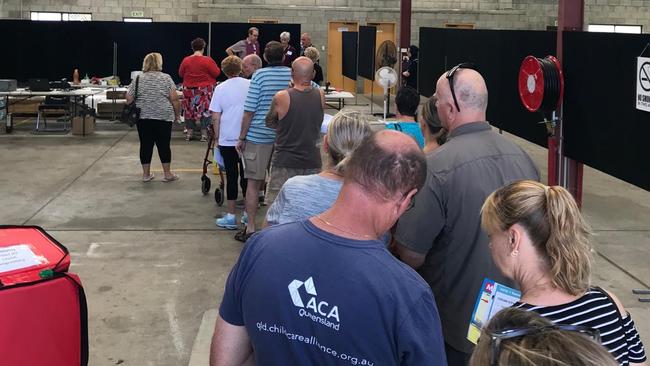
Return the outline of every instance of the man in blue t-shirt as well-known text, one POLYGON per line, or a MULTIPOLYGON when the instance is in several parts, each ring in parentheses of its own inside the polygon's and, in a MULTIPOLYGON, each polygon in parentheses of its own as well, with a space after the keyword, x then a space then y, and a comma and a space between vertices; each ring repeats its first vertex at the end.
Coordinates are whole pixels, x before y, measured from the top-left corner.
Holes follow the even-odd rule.
POLYGON ((417 273, 394 258, 379 239, 411 205, 413 197, 424 183, 426 170, 424 156, 412 138, 398 131, 382 130, 369 137, 353 154, 346 167, 344 182, 337 200, 330 209, 305 221, 273 226, 252 237, 245 246, 227 281, 212 343, 211 366, 237 364, 254 359, 260 365, 446 365, 443 338, 434 298, 428 286, 417 273))

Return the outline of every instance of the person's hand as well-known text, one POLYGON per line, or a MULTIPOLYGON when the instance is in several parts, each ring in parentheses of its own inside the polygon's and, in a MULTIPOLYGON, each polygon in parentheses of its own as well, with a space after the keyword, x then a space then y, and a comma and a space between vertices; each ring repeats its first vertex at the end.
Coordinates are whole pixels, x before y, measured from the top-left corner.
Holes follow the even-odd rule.
POLYGON ((236 145, 235 147, 237 152, 240 154, 242 154, 245 149, 245 141, 239 140, 236 145))

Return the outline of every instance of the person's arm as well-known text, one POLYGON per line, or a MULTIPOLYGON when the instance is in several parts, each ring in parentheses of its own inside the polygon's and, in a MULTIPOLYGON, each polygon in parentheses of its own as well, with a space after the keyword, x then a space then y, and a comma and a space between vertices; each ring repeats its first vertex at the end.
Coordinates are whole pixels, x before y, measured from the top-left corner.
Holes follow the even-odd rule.
POLYGON ((132 81, 128 88, 126 95, 126 104, 130 104, 133 103, 134 99, 135 87, 135 80, 132 80, 132 81))
POLYGON ((253 350, 251 345, 249 336, 244 326, 236 326, 228 323, 218 315, 217 319, 211 345, 210 356, 210 366, 236 366, 250 364, 255 364, 249 362, 254 361, 253 354, 253 350))
POLYGON ((175 88, 172 88, 170 91, 169 98, 171 103, 173 107, 175 117, 175 121, 178 121, 180 117, 180 103, 179 98, 177 92, 175 88))
POLYGON ((271 105, 267 114, 265 118, 265 123, 268 128, 277 129, 279 120, 285 117, 288 111, 290 101, 289 98, 288 93, 285 89, 276 93, 273 98, 271 105))
POLYGON ((179 67, 178 73, 181 78, 184 78, 184 76, 186 68, 186 59, 184 59, 179 67))
POLYGON ((215 141, 217 141, 217 145, 218 145, 220 129, 220 124, 221 112, 212 112, 212 119, 215 141))
POLYGON ((420 253, 414 251, 401 244, 393 237, 391 245, 394 249, 395 255, 403 262, 413 268, 417 269, 423 265, 426 257, 427 256, 420 253))
POLYGON ((250 127, 254 113, 253 112, 245 111, 242 118, 242 122, 239 139, 236 146, 236 150, 241 153, 245 150, 245 146, 246 136, 250 127))
POLYGON ((232 56, 234 55, 234 51, 233 53, 232 47, 228 47, 226 50, 226 53, 229 55, 227 56, 232 56))
POLYGON ((208 56, 209 61, 208 65, 209 73, 215 80, 221 74, 221 70, 220 69, 216 63, 212 58, 208 56))
POLYGON ((620 300, 611 292, 603 289, 610 297, 614 302, 617 307, 623 322, 623 330, 628 338, 627 339, 629 364, 635 366, 646 366, 648 365, 643 345, 637 330, 628 311, 624 307, 620 300))
POLYGON ((434 244, 434 240, 444 228, 446 216, 444 210, 444 206, 437 193, 438 185, 434 181, 433 174, 427 174, 427 178, 425 183, 421 190, 415 195, 414 206, 400 217, 396 225, 393 247, 398 256, 403 262, 416 269, 423 265, 427 254, 434 244))
POLYGON ((439 314, 435 302, 434 297, 428 287, 420 299, 412 305, 406 314, 398 329, 397 350, 401 365, 446 365, 446 359, 444 341, 439 314))
POLYGON ((324 111, 327 108, 325 94, 323 90, 319 88, 320 95, 321 97, 321 101, 323 109, 324 111))

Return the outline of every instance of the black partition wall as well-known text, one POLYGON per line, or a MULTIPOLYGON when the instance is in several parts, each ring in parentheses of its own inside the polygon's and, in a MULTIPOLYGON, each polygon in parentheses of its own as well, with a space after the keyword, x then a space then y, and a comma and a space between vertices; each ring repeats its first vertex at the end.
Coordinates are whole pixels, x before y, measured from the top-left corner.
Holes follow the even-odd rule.
POLYGON ((375 60, 376 38, 376 26, 360 26, 358 36, 358 75, 369 80, 374 80, 375 72, 375 60))
POLYGON ((353 80, 357 80, 358 50, 358 32, 341 32, 342 38, 342 75, 353 80))
MULTIPOLYGON (((650 146, 646 141, 650 133, 650 113, 636 110, 637 58, 650 41, 650 35, 613 34, 609 33, 565 32, 563 40, 563 66, 565 86, 563 124, 564 128, 564 152, 569 157, 650 191, 650 169, 646 159, 650 154, 650 146)), ((540 113, 531 113, 524 109, 518 95, 517 77, 522 60, 528 55, 539 57, 556 54, 556 32, 521 31, 468 30, 420 28, 419 84, 421 93, 429 97, 434 92, 437 79, 444 71, 460 62, 470 61, 476 63, 486 80, 489 92, 488 120, 496 126, 542 146, 546 146, 546 132, 540 113)))
POLYGON ((564 101, 565 153, 569 157, 650 191, 650 145, 647 141, 650 134, 650 112, 636 110, 637 58, 650 41, 650 35, 618 34, 578 32, 565 32, 563 41, 564 49, 564 69, 566 84, 564 101))
MULTIPOLYGON (((0 20, 0 34, 15 35, 4 39, 2 57, 0 57, 0 78, 15 79, 24 82, 31 78, 47 78, 51 80, 71 79, 74 68, 79 69, 81 75, 104 77, 113 75, 113 43, 117 44, 118 75, 122 83, 129 83, 131 71, 141 70, 143 57, 149 52, 160 52, 163 57, 163 71, 171 75, 177 83, 181 81, 177 71, 184 56, 192 54, 190 43, 194 38, 199 37, 209 40, 210 26, 212 27, 211 54, 218 64, 225 56, 225 48, 246 37, 247 31, 254 24, 242 23, 167 23, 160 22, 148 23, 100 22, 39 22, 27 20, 0 20)), ((269 40, 279 40, 280 32, 287 31, 291 33, 291 43, 299 53, 300 24, 255 24, 260 30, 260 43, 262 48, 269 40)))
POLYGON ((543 119, 542 114, 528 112, 523 106, 518 95, 517 83, 520 64, 527 55, 534 55, 540 57, 555 53, 556 43, 556 33, 543 31, 470 30, 431 28, 420 28, 420 45, 418 83, 420 93, 428 97, 433 94, 438 77, 446 70, 461 62, 472 62, 476 64, 486 81, 489 93, 488 119, 493 125, 541 146, 547 146, 547 134, 544 125, 537 123, 543 119))
POLYGON ((150 52, 160 52, 163 57, 163 71, 170 74, 176 82, 180 81, 177 72, 183 57, 192 53, 190 42, 198 36, 208 40, 208 23, 135 23, 113 22, 44 22, 9 20, 2 20, 0 24, 0 34, 14 34, 19 36, 5 37, 3 56, 0 60, 0 78, 9 78, 21 81, 36 77, 58 80, 65 78, 71 80, 74 68, 79 69, 81 75, 105 77, 113 74, 113 44, 117 43, 118 63, 117 67, 119 79, 124 83, 129 83, 131 71, 141 70, 143 57, 150 52))

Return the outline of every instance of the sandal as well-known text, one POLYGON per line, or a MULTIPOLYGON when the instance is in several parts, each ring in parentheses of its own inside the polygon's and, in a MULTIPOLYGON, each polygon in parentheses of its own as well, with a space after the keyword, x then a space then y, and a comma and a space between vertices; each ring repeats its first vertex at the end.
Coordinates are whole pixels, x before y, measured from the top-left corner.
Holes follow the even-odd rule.
POLYGON ((153 177, 155 177, 153 173, 151 173, 147 176, 142 178, 142 182, 149 182, 155 178, 153 177))
POLYGON ((249 233, 247 233, 246 228, 244 228, 236 233, 234 237, 235 240, 242 242, 246 242, 249 238, 255 234, 255 232, 249 233))
POLYGON ((179 179, 179 176, 177 174, 171 173, 173 174, 169 177, 164 177, 163 180, 165 182, 170 182, 175 181, 179 179))

